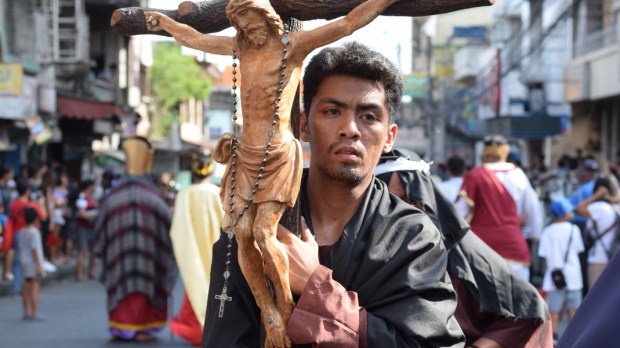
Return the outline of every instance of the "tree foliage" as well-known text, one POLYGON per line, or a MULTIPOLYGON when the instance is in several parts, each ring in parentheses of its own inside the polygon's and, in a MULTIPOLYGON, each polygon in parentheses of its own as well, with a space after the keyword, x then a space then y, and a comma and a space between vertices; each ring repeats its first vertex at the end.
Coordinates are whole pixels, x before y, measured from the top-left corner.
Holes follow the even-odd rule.
POLYGON ((195 61, 194 57, 181 55, 181 46, 174 42, 157 43, 154 49, 154 62, 151 68, 151 78, 154 98, 157 109, 157 120, 155 124, 156 135, 167 137, 169 133, 169 128, 173 120, 178 120, 180 103, 186 102, 192 98, 202 100, 208 97, 211 91, 212 82, 210 78, 195 61))

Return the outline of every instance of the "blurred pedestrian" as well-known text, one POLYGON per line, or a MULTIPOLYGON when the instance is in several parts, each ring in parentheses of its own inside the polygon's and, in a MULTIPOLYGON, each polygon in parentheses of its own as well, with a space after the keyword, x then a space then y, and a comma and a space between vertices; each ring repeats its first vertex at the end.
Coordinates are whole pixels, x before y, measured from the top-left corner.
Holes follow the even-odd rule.
POLYGON ((165 326, 168 312, 167 299, 172 290, 176 275, 176 267, 169 233, 171 224, 171 211, 160 195, 149 174, 153 151, 152 145, 146 138, 133 136, 124 140, 122 146, 126 159, 127 176, 119 181, 102 203, 96 223, 95 252, 102 257, 102 269, 101 280, 106 288, 109 331, 114 340, 149 341, 157 338, 153 335, 165 326))
POLYGON ((31 207, 26 207, 22 212, 26 225, 20 232, 21 235, 19 245, 20 265, 24 279, 22 296, 23 300, 23 313, 22 320, 31 321, 39 321, 43 319, 39 315, 39 297, 40 281, 44 275, 43 262, 43 247, 41 234, 38 226, 40 225, 40 216, 38 211, 31 207))
POLYGON ((588 287, 592 287, 611 259, 616 251, 616 237, 618 233, 619 217, 611 202, 617 202, 619 193, 617 183, 609 175, 595 180, 594 185, 594 194, 579 203, 575 209, 575 213, 587 218, 586 233, 586 240, 590 239, 592 243, 587 256, 587 283, 588 287))
MULTIPOLYGON (((574 192, 570 198, 571 203, 575 208, 583 201, 591 197, 594 192, 594 185, 599 169, 599 164, 593 159, 589 158, 581 161, 577 171, 577 177, 579 184, 578 189, 574 192)), ((583 231, 587 220, 587 216, 582 216, 580 211, 576 210, 573 220, 583 231)))
POLYGON ((530 281, 530 268, 531 259, 530 250, 525 238, 537 239, 542 229, 542 209, 537 195, 524 172, 513 164, 506 162, 510 148, 505 138, 500 135, 484 137, 484 149, 482 159, 483 165, 471 170, 464 176, 462 188, 456 201, 457 209, 462 216, 469 220, 472 230, 486 243, 506 260, 526 281, 530 281))
POLYGON ((2 248, 13 249, 10 257, 9 264, 12 264, 13 282, 13 293, 17 294, 21 293, 23 279, 20 265, 19 244, 21 231, 27 224, 25 220, 23 212, 25 208, 34 208, 38 213, 39 218, 37 223, 45 219, 46 215, 41 202, 31 201, 31 189, 27 182, 17 182, 17 191, 19 196, 12 202, 9 214, 9 219, 7 222, 11 227, 6 229, 5 237, 3 243, 7 246, 2 248))
POLYGON ((172 319, 170 327, 171 332, 195 345, 200 345, 202 341, 202 333, 205 317, 205 310, 208 300, 206 296, 209 290, 212 255, 212 246, 219 237, 223 211, 220 198, 220 188, 210 183, 211 177, 215 164, 212 159, 210 151, 202 151, 194 154, 192 161, 192 178, 193 184, 179 192, 175 201, 175 207, 170 235, 173 243, 175 256, 185 288, 183 305, 176 316, 172 319))
POLYGON ((458 155, 454 155, 449 158, 446 165, 446 171, 448 178, 444 181, 439 184, 439 187, 450 202, 455 202, 462 185, 463 180, 463 176, 465 173, 465 163, 463 159, 458 155))
POLYGON ((583 283, 579 255, 584 249, 581 233, 578 226, 570 222, 573 206, 566 198, 552 200, 549 209, 554 221, 543 230, 538 251, 538 255, 546 260, 546 270, 543 282, 543 289, 547 295, 547 300, 551 314, 554 338, 557 339, 557 330, 562 311, 566 309, 568 313, 568 320, 572 319, 582 300, 582 291, 583 283))
MULTIPOLYGON (((7 260, 9 252, 10 252, 12 256, 12 249, 4 249, 4 238, 7 227, 9 228, 13 227, 9 224, 7 224, 8 220, 8 216, 5 212, 4 205, 0 204, 0 260, 2 263, 2 280, 12 281, 13 275, 11 271, 11 265, 7 260)), ((12 231, 8 233, 12 233, 12 231)))
POLYGON ((533 159, 534 163, 531 166, 529 172, 531 181, 532 181, 536 187, 540 184, 540 179, 547 171, 547 167, 544 162, 546 156, 540 152, 535 155, 533 159))
POLYGON ((8 213, 10 206, 12 202, 17 196, 15 185, 13 168, 5 164, 0 167, 0 194, 1 202, 4 207, 4 212, 8 213))
POLYGON ((76 203, 76 207, 77 211, 75 224, 76 228, 76 238, 75 242, 78 252, 76 268, 76 278, 79 282, 84 279, 84 260, 88 255, 88 275, 91 280, 95 278, 94 272, 95 256, 92 251, 94 238, 94 222, 97 215, 97 202, 93 199, 92 194, 95 187, 95 181, 87 177, 80 182, 80 193, 76 203))
POLYGON ((53 189, 52 195, 54 203, 54 227, 51 233, 58 241, 57 245, 52 245, 49 247, 50 255, 50 260, 52 263, 56 263, 70 256, 68 254, 62 255, 61 251, 63 246, 70 242, 67 237, 67 223, 69 218, 68 195, 68 178, 66 172, 60 170, 57 175, 55 185, 53 189))
POLYGON ((58 249, 60 242, 58 235, 53 233, 55 229, 56 222, 54 218, 55 216, 54 212, 55 208, 54 203, 54 197, 53 193, 56 180, 56 173, 52 170, 47 170, 43 175, 41 185, 41 190, 44 204, 43 208, 46 214, 46 219, 41 222, 41 233, 44 244, 44 255, 49 259, 52 264, 56 262, 56 255, 52 258, 50 249, 58 249))

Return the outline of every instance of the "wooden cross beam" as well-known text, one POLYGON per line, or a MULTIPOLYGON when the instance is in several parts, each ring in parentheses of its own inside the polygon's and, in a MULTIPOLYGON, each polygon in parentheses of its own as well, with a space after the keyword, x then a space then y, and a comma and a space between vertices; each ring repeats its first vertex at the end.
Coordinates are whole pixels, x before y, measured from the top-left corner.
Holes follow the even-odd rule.
MULTIPOLYGON (((224 10, 229 0, 206 0, 198 2, 185 1, 178 5, 178 10, 167 10, 151 9, 165 14, 177 21, 188 25, 203 33, 210 33, 222 30, 230 26, 224 10)), ((283 18, 295 18, 299 20, 331 19, 346 15, 352 9, 365 0, 270 0, 271 4, 279 15, 283 18)), ((444 13, 469 8, 492 5, 496 0, 405 0, 394 4, 385 11, 382 15, 401 16, 425 16, 444 13)), ((125 35, 151 34, 168 35, 166 31, 152 32, 147 30, 143 9, 136 7, 120 8, 114 12, 111 19, 111 26, 119 33, 125 35)))

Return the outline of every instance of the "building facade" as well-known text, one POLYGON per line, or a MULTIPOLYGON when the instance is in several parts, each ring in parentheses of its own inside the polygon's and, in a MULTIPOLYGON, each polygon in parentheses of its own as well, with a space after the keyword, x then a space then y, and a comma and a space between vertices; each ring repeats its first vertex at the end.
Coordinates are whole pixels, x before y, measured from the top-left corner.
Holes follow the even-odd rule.
POLYGON ((29 162, 46 163, 64 163, 72 177, 78 178, 93 166, 93 140, 109 145, 124 135, 135 133, 141 110, 144 106, 143 93, 147 89, 145 67, 150 47, 142 44, 142 39, 123 37, 112 30, 109 24, 112 12, 120 7, 143 5, 140 0, 0 0, 0 72, 10 76, 0 88, 0 136, 7 133, 6 141, 0 140, 0 160, 16 167, 29 162))

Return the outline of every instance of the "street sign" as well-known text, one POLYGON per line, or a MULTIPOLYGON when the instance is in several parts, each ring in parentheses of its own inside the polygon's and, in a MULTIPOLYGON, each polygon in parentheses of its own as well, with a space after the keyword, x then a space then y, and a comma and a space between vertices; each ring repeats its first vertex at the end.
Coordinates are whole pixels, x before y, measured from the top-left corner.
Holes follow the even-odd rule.
POLYGON ((427 74, 424 72, 413 72, 410 74, 403 76, 403 94, 409 96, 414 99, 423 99, 428 97, 429 89, 429 80, 427 74))
POLYGON ((20 96, 22 92, 23 68, 21 64, 17 63, 9 63, 7 64, 0 64, 0 95, 11 96, 20 96))

